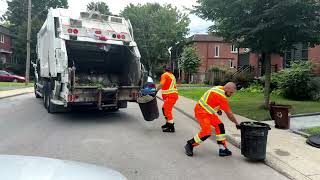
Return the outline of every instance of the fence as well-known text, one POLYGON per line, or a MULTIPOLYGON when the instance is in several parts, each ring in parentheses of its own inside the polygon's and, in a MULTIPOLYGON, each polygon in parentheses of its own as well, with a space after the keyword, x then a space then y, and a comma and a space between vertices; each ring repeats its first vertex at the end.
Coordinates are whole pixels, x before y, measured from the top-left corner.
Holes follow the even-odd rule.
POLYGON ((192 83, 200 84, 199 83, 213 84, 221 82, 221 80, 224 80, 226 76, 226 72, 224 71, 216 71, 212 72, 198 73, 197 73, 192 76, 192 83))

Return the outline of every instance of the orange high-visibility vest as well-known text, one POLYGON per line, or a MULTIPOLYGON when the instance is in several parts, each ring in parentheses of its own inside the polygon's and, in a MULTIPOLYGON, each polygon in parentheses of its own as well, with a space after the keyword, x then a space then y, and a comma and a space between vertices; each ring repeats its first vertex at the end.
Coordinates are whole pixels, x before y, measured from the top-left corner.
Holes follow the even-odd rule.
POLYGON ((202 108, 204 108, 209 114, 213 114, 220 110, 220 105, 218 100, 219 98, 223 98, 226 99, 226 97, 224 89, 222 86, 216 86, 206 92, 200 99, 198 102, 202 108), (209 98, 212 94, 210 93, 214 93, 214 98, 209 98))
POLYGON ((176 87, 176 79, 174 75, 168 72, 167 72, 163 74, 161 78, 161 81, 163 81, 163 77, 165 79, 164 83, 162 87, 162 94, 165 94, 178 93, 178 91, 176 87))

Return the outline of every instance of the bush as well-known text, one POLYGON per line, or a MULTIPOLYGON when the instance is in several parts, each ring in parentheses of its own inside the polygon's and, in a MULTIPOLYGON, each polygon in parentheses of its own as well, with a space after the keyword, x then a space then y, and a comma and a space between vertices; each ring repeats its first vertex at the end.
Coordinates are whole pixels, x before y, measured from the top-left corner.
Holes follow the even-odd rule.
POLYGON ((255 84, 251 84, 248 88, 243 88, 239 90, 242 92, 257 93, 263 93, 264 91, 263 85, 262 87, 260 84, 253 83, 255 84))
POLYGON ((320 77, 315 77, 317 78, 312 78, 310 82, 309 81, 309 86, 311 90, 310 92, 310 96, 312 100, 319 101, 320 101, 320 77))
POLYGON ((273 79, 276 84, 282 91, 284 96, 288 98, 298 100, 311 99, 311 92, 313 92, 314 91, 310 83, 311 83, 311 67, 309 62, 298 62, 292 64, 291 68, 286 69, 277 74, 273 79))
POLYGON ((239 88, 243 88, 243 87, 245 88, 250 86, 250 84, 254 82, 254 75, 253 75, 250 73, 239 73, 234 76, 229 80, 227 81, 232 81, 237 84, 237 85, 239 88))

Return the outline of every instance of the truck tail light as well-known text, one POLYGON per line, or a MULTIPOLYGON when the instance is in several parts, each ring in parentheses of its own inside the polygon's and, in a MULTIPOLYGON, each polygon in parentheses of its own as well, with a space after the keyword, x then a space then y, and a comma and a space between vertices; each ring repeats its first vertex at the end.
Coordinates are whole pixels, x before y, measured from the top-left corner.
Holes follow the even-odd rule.
POLYGON ((124 40, 126 38, 125 35, 123 35, 120 37, 124 40))
POLYGON ((67 33, 72 33, 73 31, 71 28, 67 30, 69 32, 67 33))
POLYGON ((119 35, 118 33, 117 38, 120 39, 121 37, 120 33, 119 35))
POLYGON ((74 102, 76 98, 74 95, 68 95, 68 102, 74 102))
POLYGON ((99 40, 106 41, 107 41, 107 38, 105 36, 101 36, 100 35, 99 40))
POLYGON ((96 30, 95 33, 96 34, 100 34, 103 33, 99 30, 96 30))
POLYGON ((78 34, 79 30, 78 32, 78 29, 73 29, 73 33, 76 34, 78 34))

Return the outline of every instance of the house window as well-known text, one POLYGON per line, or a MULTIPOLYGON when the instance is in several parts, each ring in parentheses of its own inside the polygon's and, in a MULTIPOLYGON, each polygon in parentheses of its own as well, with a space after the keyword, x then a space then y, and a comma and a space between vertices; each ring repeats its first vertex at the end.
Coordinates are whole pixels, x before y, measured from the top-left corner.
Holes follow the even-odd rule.
POLYGON ((220 57, 220 47, 219 46, 215 46, 215 53, 214 57, 220 57))
POLYGON ((2 33, 0 36, 0 42, 3 43, 4 43, 4 35, 2 33))
POLYGON ((230 68, 234 68, 233 60, 231 58, 229 61, 230 68))
POLYGON ((231 45, 231 53, 237 53, 238 51, 238 47, 237 49, 235 45, 231 45))

